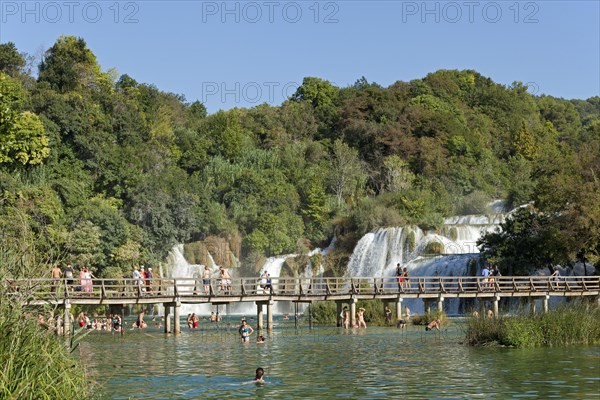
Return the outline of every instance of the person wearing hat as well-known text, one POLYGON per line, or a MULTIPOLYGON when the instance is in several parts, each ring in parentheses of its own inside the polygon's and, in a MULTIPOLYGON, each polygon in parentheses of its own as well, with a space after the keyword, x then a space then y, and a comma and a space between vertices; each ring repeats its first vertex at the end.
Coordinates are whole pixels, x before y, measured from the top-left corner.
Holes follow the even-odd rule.
POLYGON ((140 282, 139 286, 141 287, 141 291, 144 292, 146 291, 145 284, 146 283, 145 281, 147 277, 147 272, 144 265, 143 264, 140 268, 140 282))
POLYGON ((140 282, 141 275, 139 270, 137 266, 135 266, 132 275, 134 288, 137 288, 140 282))
POLYGON ((146 287, 147 292, 151 292, 152 290, 152 281, 153 277, 152 268, 149 267, 147 270, 146 275, 146 287))

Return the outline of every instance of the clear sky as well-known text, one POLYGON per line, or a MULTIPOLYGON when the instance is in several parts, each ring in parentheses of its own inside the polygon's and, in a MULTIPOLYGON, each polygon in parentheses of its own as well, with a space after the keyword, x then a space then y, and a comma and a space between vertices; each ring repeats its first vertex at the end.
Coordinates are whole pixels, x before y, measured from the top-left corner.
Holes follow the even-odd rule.
POLYGON ((277 105, 294 92, 305 76, 320 76, 342 87, 353 84, 359 77, 387 86, 398 80, 407 81, 419 78, 439 69, 474 69, 500 83, 509 84, 515 81, 529 83, 531 92, 566 98, 588 98, 600 94, 600 1, 347 1, 203 1, 199 0, 181 1, 14 1, 0 0, 0 42, 15 42, 20 51, 38 55, 52 46, 59 35, 74 35, 84 38, 104 70, 115 68, 141 82, 154 84, 162 90, 183 94, 188 101, 202 100, 210 112, 235 107, 251 107, 264 102, 277 105))

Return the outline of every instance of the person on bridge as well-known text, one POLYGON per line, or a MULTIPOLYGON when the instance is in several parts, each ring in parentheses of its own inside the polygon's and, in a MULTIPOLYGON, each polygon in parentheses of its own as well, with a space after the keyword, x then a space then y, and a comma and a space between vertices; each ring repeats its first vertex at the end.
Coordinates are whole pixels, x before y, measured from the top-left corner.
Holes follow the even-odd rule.
POLYGON ((73 285, 74 271, 72 264, 70 263, 69 262, 65 268, 64 268, 63 272, 66 279, 67 286, 68 285, 73 285))
POLYGON ((141 275, 137 266, 135 266, 132 274, 134 289, 136 291, 140 282, 141 275))
POLYGON ((231 276, 228 270, 222 266, 220 268, 220 273, 221 287, 224 295, 232 294, 231 293, 231 276))
POLYGON ((144 292, 146 291, 145 285, 145 281, 147 276, 147 273, 143 264, 140 268, 140 281, 139 283, 140 289, 143 293, 144 292))
POLYGON ((483 267, 482 274, 482 286, 481 284, 482 290, 487 290, 487 289, 490 285, 490 280, 491 272, 488 266, 487 265, 483 267))
POLYGON ((210 277, 211 273, 210 268, 209 266, 205 266, 202 277, 204 289, 204 293, 206 294, 210 294, 210 277))
POLYGON ((148 268, 146 275, 146 287, 147 292, 151 292, 152 290, 152 283, 153 275, 152 268, 148 268))
POLYGON ((402 274, 402 279, 403 289, 409 289, 410 291, 410 282, 408 268, 404 266, 402 274))
POLYGON ((239 328, 239 333, 241 337, 241 341, 245 343, 250 341, 250 335, 254 332, 253 328, 249 325, 247 324, 246 320, 243 320, 239 328))
POLYGON ((83 289, 86 293, 92 293, 93 291, 93 285, 92 278, 96 278, 91 272, 89 268, 87 267, 83 267, 81 273, 80 272, 80 277, 82 277, 81 282, 83 289))
POLYGON ((558 269, 554 269, 553 273, 550 275, 552 278, 552 287, 555 289, 559 289, 560 287, 560 282, 559 284, 560 277, 560 273, 558 269))
POLYGON ((59 284, 60 279, 62 275, 62 271, 58 265, 55 265, 52 269, 51 274, 52 278, 51 293, 55 293, 59 284))

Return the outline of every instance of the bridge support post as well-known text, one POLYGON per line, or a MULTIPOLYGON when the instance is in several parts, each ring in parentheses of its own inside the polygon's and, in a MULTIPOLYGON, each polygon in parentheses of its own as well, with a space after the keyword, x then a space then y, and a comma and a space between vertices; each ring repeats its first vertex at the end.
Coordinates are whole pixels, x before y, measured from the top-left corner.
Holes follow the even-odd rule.
POLYGON ((272 332, 273 328, 273 314, 272 310, 274 302, 271 300, 270 299, 267 303, 267 330, 268 332, 272 332))
POLYGON ((438 318, 441 317, 443 310, 443 304, 444 298, 443 296, 439 296, 437 300, 437 310, 438 318))
POLYGON ((495 296, 493 302, 493 314, 496 319, 499 317, 499 302, 500 298, 499 296, 495 296))
POLYGON ((256 304, 257 308, 257 329, 260 331, 262 331, 264 327, 263 320, 263 302, 258 302, 257 300, 256 304))
POLYGON ((484 298, 480 298, 479 300, 480 314, 481 318, 485 318, 487 314, 486 311, 485 302, 484 298))
POLYGON ((342 313, 343 307, 343 303, 340 301, 335 301, 336 305, 336 325, 337 327, 341 327, 342 325, 342 320, 340 316, 342 313))
POLYGON ((64 305, 63 326, 63 335, 65 336, 69 336, 71 332, 71 305, 69 301, 70 300, 65 300, 64 305))
POLYGON ((529 297, 530 312, 531 314, 535 314, 536 312, 536 304, 535 297, 529 297))
POLYGON ((428 299, 423 299, 424 305, 424 312, 426 315, 430 315, 431 313, 431 301, 428 299))
POLYGON ((178 298, 177 300, 174 304, 174 334, 177 334, 176 335, 181 333, 180 326, 180 317, 181 303, 178 298))
POLYGON ((396 302, 396 318, 398 322, 401 318, 402 320, 402 306, 403 298, 399 297, 396 302))
POLYGON ((356 298, 352 298, 350 302, 350 323, 353 328, 356 324, 356 306, 357 300, 356 298))
POLYGON ((171 326, 170 309, 170 305, 169 303, 165 303, 163 304, 164 308, 164 320, 165 318, 164 325, 164 333, 170 333, 171 331, 171 326))
POLYGON ((550 296, 549 295, 545 295, 543 299, 543 310, 544 314, 547 314, 549 309, 549 300, 550 296))

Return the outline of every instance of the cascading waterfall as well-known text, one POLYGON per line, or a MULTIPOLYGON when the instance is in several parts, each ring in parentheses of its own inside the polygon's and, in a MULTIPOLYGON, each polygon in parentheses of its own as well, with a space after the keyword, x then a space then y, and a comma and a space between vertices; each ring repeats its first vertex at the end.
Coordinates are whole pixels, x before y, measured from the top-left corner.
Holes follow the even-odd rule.
MULTIPOLYGON (((394 277, 398 263, 407 268, 410 276, 466 276, 481 273, 478 266, 479 252, 475 242, 484 234, 498 229, 499 225, 506 218, 506 214, 494 214, 492 215, 480 215, 458 216, 446 218, 440 232, 426 232, 415 226, 381 228, 362 237, 357 244, 350 258, 346 275, 360 277, 394 277)), ((445 309, 448 314, 458 314, 461 302, 457 299, 451 299, 445 302, 445 309)), ((407 299, 405 304, 414 312, 423 312, 422 301, 407 299)))

